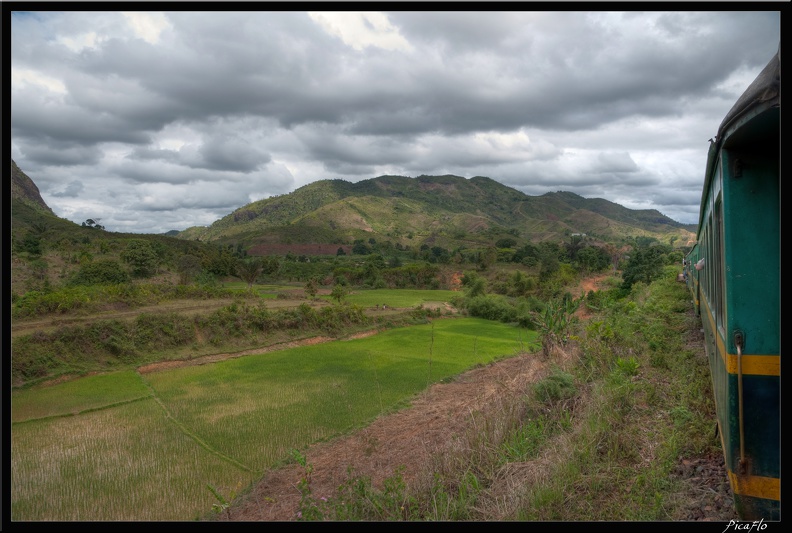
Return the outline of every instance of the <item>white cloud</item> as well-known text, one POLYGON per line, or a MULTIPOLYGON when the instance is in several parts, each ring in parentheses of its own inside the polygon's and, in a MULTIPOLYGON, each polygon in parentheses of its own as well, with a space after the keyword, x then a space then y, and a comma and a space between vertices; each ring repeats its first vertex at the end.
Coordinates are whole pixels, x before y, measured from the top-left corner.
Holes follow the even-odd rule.
POLYGON ((44 88, 53 93, 66 94, 67 90, 65 85, 61 80, 49 75, 33 69, 17 68, 12 65, 11 72, 12 89, 16 91, 25 89, 31 85, 44 88))
POLYGON ((157 44, 163 31, 172 27, 163 13, 125 12, 122 13, 136 36, 151 44, 157 44))
POLYGON ((390 22, 386 14, 377 12, 309 12, 309 16, 330 34, 340 38, 348 45, 357 50, 362 50, 367 47, 372 46, 390 50, 412 51, 412 47, 409 43, 390 22))
POLYGON ((87 48, 95 48, 104 39, 94 32, 87 32, 76 35, 68 35, 59 37, 58 42, 62 44, 74 53, 78 53, 87 48))

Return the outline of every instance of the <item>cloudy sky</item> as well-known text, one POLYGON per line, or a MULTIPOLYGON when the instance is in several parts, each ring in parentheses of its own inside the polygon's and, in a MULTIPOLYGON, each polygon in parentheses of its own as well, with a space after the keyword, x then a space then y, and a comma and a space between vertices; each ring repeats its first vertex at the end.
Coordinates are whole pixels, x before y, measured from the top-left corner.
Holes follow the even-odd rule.
POLYGON ((486 176, 533 196, 560 190, 610 200, 632 209, 655 209, 681 223, 696 223, 708 145, 725 113, 779 48, 781 15, 776 11, 589 12, 538 11, 344 12, 272 11, 191 12, 51 11, 11 13, 11 154, 58 216, 77 222, 97 217, 109 232, 157 233, 209 224, 252 201, 286 193, 316 180, 339 178, 354 182, 386 174, 486 176))

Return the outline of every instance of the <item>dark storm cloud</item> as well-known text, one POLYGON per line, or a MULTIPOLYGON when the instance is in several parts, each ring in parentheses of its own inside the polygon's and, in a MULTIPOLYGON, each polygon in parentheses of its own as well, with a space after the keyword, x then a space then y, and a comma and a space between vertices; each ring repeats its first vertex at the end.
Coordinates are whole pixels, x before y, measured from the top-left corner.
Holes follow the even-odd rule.
POLYGON ((402 11, 387 13, 229 12, 40 12, 12 18, 12 155, 23 170, 36 169, 44 199, 57 211, 84 214, 74 202, 82 199, 94 211, 102 207, 95 191, 111 189, 118 199, 115 214, 104 217, 108 228, 126 227, 136 219, 142 231, 191 218, 207 224, 251 200, 286 192, 313 180, 338 177, 354 181, 387 172, 407 175, 451 173, 488 176, 532 194, 565 189, 587 195, 612 195, 631 207, 654 201, 665 214, 694 218, 707 144, 726 110, 776 50, 780 33, 778 13, 745 11, 701 12, 450 12, 402 11), (692 190, 690 205, 668 194, 666 183, 679 191, 692 190), (121 218, 120 205, 137 215, 121 218), (159 213, 155 218, 140 215, 147 210, 159 213))
POLYGON ((78 181, 74 181, 67 184, 64 189, 60 192, 51 192, 52 196, 57 197, 77 197, 84 189, 82 182, 78 181))
POLYGON ((41 165, 52 166, 63 166, 92 165, 99 163, 101 159, 102 153, 92 145, 82 145, 76 142, 60 141, 45 138, 41 138, 37 144, 33 142, 25 144, 23 155, 41 165))
POLYGON ((150 136, 144 131, 136 131, 122 116, 114 116, 92 111, 69 102, 60 103, 56 102, 29 100, 24 97, 16 98, 13 104, 12 135, 19 140, 25 140, 31 143, 50 143, 63 146, 73 143, 80 143, 86 145, 94 145, 107 142, 118 142, 134 144, 143 144, 149 142, 150 136))

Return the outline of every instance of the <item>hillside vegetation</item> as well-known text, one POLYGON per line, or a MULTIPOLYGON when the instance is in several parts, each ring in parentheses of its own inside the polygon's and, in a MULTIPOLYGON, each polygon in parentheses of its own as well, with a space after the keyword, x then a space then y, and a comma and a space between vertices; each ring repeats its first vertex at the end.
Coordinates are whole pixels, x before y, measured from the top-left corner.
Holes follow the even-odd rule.
POLYGON ((485 177, 465 178, 448 175, 411 178, 399 176, 383 176, 354 183, 338 180, 321 180, 300 188, 289 194, 257 201, 240 208, 207 227, 192 227, 178 234, 180 238, 214 242, 242 243, 244 247, 266 243, 351 243, 356 239, 388 240, 403 246, 440 243, 445 247, 481 246, 502 237, 511 236, 520 244, 550 240, 562 240, 573 234, 585 234, 593 238, 612 241, 629 236, 650 236, 670 244, 677 240, 688 241, 691 228, 669 219, 655 210, 631 210, 603 199, 587 199, 569 192, 558 192, 532 197, 485 177))

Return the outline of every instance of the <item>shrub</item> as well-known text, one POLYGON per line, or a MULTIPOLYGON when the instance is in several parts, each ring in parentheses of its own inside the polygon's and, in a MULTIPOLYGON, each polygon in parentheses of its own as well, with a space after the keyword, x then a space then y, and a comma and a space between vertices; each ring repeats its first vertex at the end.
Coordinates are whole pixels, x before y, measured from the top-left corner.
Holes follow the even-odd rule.
POLYGON ((574 383, 574 377, 570 374, 556 369, 550 376, 539 382, 534 385, 534 393, 537 400, 545 404, 552 404, 556 402, 574 397, 577 393, 577 389, 574 383))
POLYGON ((126 270, 117 261, 111 260, 101 260, 87 263, 81 266, 78 271, 74 274, 71 280, 71 285, 89 285, 112 284, 121 284, 130 282, 130 277, 126 270))

